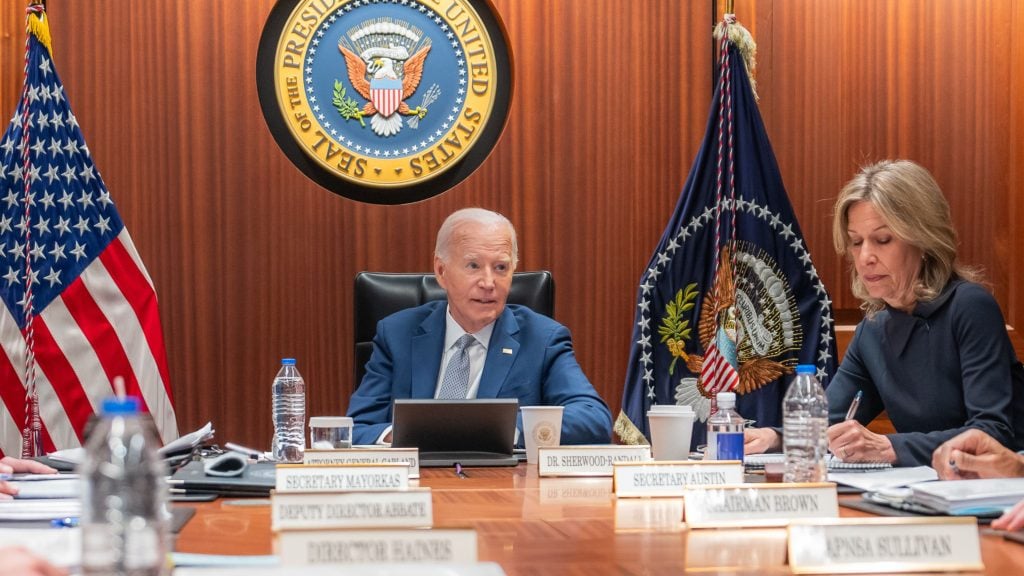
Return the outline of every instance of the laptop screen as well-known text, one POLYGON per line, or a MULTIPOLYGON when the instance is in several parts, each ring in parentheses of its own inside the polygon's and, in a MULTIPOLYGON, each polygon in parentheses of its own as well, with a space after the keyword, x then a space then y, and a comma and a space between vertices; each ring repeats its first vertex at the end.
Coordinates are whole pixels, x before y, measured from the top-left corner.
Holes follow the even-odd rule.
POLYGON ((462 453, 480 455, 492 454, 496 457, 508 457, 513 455, 513 450, 518 401, 513 399, 434 400, 430 399, 395 399, 394 404, 392 440, 392 447, 415 447, 419 449, 422 459, 428 458, 427 453, 462 453))

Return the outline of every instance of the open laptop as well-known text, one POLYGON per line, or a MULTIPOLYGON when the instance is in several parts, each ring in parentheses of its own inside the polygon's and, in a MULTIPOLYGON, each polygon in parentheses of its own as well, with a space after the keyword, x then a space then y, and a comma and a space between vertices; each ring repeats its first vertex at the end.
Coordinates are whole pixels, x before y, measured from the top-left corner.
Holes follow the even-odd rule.
POLYGON ((415 447, 419 449, 419 462, 421 467, 434 467, 453 466, 457 462, 464 466, 515 466, 519 462, 513 451, 518 403, 516 399, 430 400, 423 399, 395 399, 393 415, 392 447, 415 447))

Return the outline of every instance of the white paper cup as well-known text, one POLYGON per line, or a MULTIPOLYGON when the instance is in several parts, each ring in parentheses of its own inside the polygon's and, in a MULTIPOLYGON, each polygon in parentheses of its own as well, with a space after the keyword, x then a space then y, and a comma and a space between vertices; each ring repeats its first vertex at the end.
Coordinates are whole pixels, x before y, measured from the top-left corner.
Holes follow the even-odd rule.
POLYGON ((560 441, 562 417, 564 408, 560 406, 524 406, 520 408, 522 416, 524 439, 528 464, 535 464, 538 460, 538 446, 560 446, 560 441))
POLYGON ((647 414, 651 433, 652 455, 655 461, 676 460, 687 460, 689 455, 695 414, 691 411, 652 411, 647 414))
POLYGON ((653 412, 660 413, 664 412, 683 413, 693 413, 693 408, 689 405, 661 404, 650 405, 649 413, 653 412))
POLYGON ((315 449, 323 449, 327 450, 352 448, 352 437, 353 419, 349 417, 322 417, 311 417, 309 422, 310 430, 310 448, 315 449))

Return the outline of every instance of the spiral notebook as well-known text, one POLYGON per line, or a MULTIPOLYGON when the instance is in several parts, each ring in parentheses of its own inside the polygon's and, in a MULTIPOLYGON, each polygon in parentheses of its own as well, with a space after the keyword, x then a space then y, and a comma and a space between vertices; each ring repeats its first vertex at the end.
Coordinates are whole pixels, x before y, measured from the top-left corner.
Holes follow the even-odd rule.
MULTIPOLYGON (((891 463, 879 462, 845 462, 841 459, 831 454, 826 457, 829 472, 843 470, 847 471, 862 470, 879 470, 888 469, 892 467, 891 463)), ((785 457, 783 453, 769 453, 765 454, 752 454, 744 456, 744 465, 747 470, 756 470, 763 469, 766 464, 781 464, 785 462, 785 457)))

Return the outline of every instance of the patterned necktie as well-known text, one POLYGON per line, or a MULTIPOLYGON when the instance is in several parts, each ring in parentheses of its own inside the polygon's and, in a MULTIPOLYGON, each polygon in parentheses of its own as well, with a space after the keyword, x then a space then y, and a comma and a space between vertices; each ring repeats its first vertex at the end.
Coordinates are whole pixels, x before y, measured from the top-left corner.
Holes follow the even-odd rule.
POLYGON ((439 393, 438 399, 465 399, 469 388, 470 362, 467 348, 476 340, 471 334, 465 334, 455 343, 455 351, 448 363, 439 393))

